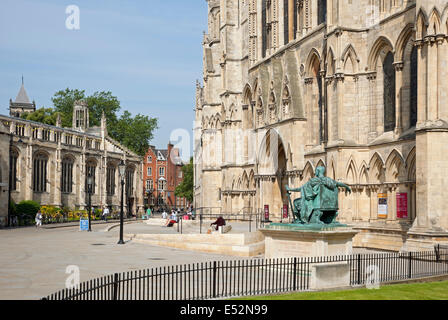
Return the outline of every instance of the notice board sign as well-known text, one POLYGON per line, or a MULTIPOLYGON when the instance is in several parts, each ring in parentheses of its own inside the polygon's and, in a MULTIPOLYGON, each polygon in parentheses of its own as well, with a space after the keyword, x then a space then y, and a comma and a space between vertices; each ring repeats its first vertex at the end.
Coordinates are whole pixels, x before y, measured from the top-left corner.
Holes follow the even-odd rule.
POLYGON ((382 193, 378 194, 378 218, 387 218, 388 210, 388 201, 387 194, 385 193, 382 193))
POLYGON ((289 205, 285 204, 283 206, 283 219, 287 219, 289 215, 288 212, 288 206, 289 205))
POLYGON ((89 227, 89 220, 85 219, 81 219, 80 222, 80 231, 88 231, 89 227))
POLYGON ((397 207, 397 218, 400 218, 404 219, 408 218, 408 198, 407 193, 397 193, 396 197, 397 207))
POLYGON ((264 207, 264 211, 265 221, 269 221, 269 205, 265 205, 264 207))

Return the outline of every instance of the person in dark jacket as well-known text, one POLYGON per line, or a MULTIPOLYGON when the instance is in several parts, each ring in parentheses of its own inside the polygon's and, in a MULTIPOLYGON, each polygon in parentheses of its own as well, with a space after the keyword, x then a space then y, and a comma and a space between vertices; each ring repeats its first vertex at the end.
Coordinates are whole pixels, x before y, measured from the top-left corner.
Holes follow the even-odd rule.
POLYGON ((221 216, 219 217, 218 217, 216 221, 209 226, 211 226, 216 225, 215 230, 218 230, 220 226, 225 226, 226 224, 226 223, 223 217, 221 216))

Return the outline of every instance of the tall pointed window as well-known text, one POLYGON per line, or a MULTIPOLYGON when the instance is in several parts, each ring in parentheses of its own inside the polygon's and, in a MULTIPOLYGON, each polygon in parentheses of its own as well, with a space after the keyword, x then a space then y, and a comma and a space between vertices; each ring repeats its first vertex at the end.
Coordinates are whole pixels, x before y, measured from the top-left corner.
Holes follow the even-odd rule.
POLYGON ((11 150, 10 153, 10 160, 11 166, 10 170, 11 178, 11 185, 10 187, 11 191, 16 191, 17 189, 17 171, 18 153, 15 151, 11 150))
POLYGON ((262 58, 264 58, 266 57, 267 43, 267 4, 266 2, 270 0, 262 0, 262 45, 262 58))
POLYGON ((43 153, 39 153, 34 157, 33 164, 33 191, 37 193, 47 192, 47 171, 48 157, 43 153))
POLYGON ((326 23, 327 17, 327 0, 319 0, 318 3, 318 25, 323 24, 321 23, 326 23))
POLYGON ((411 79, 410 102, 410 127, 412 127, 416 126, 417 120, 417 97, 418 83, 417 79, 418 71, 418 61, 417 48, 413 46, 413 49, 411 53, 411 79))
POLYGON ((394 57, 392 53, 393 52, 389 52, 384 60, 383 64, 383 68, 384 84, 383 82, 384 89, 383 93, 384 107, 384 131, 386 132, 394 130, 395 126, 395 110, 396 106, 395 95, 395 78, 394 57))
POLYGON ((64 193, 72 193, 73 177, 73 161, 71 158, 67 157, 63 159, 62 164, 61 185, 61 192, 64 193))
POLYGON ((107 191, 106 189, 108 195, 114 195, 115 193, 115 183, 116 167, 111 164, 109 164, 107 168, 106 187, 107 191))
POLYGON ((130 168, 128 168, 126 172, 126 194, 128 197, 132 195, 134 192, 134 182, 133 184, 134 178, 134 170, 130 168))

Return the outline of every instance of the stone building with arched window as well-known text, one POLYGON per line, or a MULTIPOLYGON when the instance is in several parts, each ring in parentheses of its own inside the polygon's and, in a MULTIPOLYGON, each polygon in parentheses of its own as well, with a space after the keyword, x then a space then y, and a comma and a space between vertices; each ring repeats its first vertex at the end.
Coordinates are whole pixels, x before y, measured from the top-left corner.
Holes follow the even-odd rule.
POLYGON ((340 193, 340 221, 351 224, 360 231, 355 240, 355 245, 393 250, 410 250, 418 248, 432 248, 435 242, 448 242, 448 207, 445 200, 448 196, 445 176, 448 172, 448 99, 446 81, 448 74, 448 3, 440 0, 224 0, 207 0, 210 17, 220 15, 220 34, 210 29, 203 39, 204 57, 203 84, 196 84, 195 128, 195 207, 201 212, 241 214, 261 214, 268 205, 272 221, 280 221, 283 206, 287 203, 284 186, 299 187, 312 177, 317 166, 325 166, 329 177, 349 183, 353 190, 353 194, 340 193))
MULTIPOLYGON (((12 112, 11 116, 0 115, 0 188, 0 206, 7 208, 9 190, 11 195, 11 199, 17 203, 23 200, 34 200, 41 204, 74 209, 84 209, 88 206, 87 181, 88 174, 92 176, 91 205, 96 208, 103 208, 107 206, 113 211, 119 211, 121 186, 118 168, 119 161, 124 160, 127 166, 124 191, 125 197, 124 205, 125 213, 143 213, 142 159, 137 155, 108 136, 105 116, 103 115, 100 127, 90 127, 87 104, 82 101, 75 101, 72 128, 62 128, 59 118, 55 126, 48 125, 15 117, 17 111, 12 112)), ((0 225, 7 225, 8 210, 0 210, 0 225)))

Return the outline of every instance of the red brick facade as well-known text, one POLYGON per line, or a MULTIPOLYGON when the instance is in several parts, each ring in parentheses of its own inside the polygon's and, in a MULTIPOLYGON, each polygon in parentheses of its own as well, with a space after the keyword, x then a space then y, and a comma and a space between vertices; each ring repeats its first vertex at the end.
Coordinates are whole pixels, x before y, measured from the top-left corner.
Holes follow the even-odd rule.
POLYGON ((157 149, 153 146, 150 147, 144 158, 143 176, 144 186, 144 199, 145 207, 149 206, 156 209, 161 208, 174 208, 187 209, 189 205, 186 199, 175 197, 175 188, 182 182, 183 178, 182 168, 183 164, 180 160, 179 155, 179 151, 170 144, 168 144, 168 148, 163 150, 157 149))

